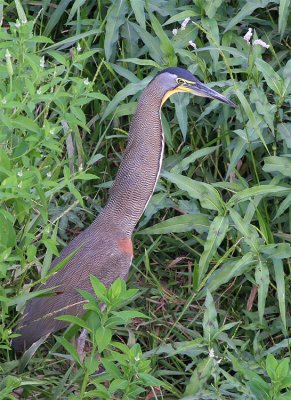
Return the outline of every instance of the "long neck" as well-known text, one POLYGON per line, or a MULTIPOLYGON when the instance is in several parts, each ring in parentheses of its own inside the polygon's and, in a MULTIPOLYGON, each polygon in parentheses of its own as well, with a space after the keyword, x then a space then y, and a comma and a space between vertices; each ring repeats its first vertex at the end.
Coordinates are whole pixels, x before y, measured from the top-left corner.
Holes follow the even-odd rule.
POLYGON ((120 228, 127 236, 131 236, 133 231, 153 193, 157 182, 162 162, 164 146, 164 137, 161 123, 160 112, 160 108, 164 92, 160 89, 155 81, 153 81, 144 91, 138 103, 136 112, 132 121, 129 133, 128 143, 114 183, 111 189, 108 202, 102 213, 102 217, 110 223, 111 221, 120 228))

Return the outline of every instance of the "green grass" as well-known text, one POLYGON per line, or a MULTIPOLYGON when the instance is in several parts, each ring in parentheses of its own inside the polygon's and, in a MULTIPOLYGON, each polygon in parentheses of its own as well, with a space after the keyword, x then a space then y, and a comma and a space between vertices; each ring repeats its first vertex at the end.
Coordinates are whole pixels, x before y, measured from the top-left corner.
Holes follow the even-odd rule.
POLYGON ((146 2, 133 0, 72 2, 63 1, 42 3, 22 2, 0 3, 0 90, 0 234, 1 368, 0 399, 49 399, 268 399, 277 400, 290 399, 290 307, 291 205, 290 112, 291 70, 288 16, 290 1, 206 1, 146 2), (91 280, 95 291, 108 308, 101 313, 93 297, 88 298, 87 317, 83 320, 66 317, 74 325, 66 331, 38 344, 23 355, 14 354, 10 342, 21 309, 39 280, 47 278, 51 261, 71 238, 91 223, 105 203, 126 144, 128 128, 141 91, 158 70, 175 65, 186 67, 203 81, 238 103, 236 110, 202 98, 193 99, 183 94, 173 96, 163 109, 162 119, 167 143, 161 179, 134 235, 135 255, 127 283, 116 281, 108 291, 96 280, 91 280), (79 355, 70 338, 84 326, 89 330, 85 351, 79 355), (250 27, 254 30, 250 45, 243 38, 250 27), (269 47, 252 44, 255 39, 262 39, 269 47), (180 25, 187 17, 191 18, 183 31, 180 25), (196 51, 188 42, 196 42, 196 51))

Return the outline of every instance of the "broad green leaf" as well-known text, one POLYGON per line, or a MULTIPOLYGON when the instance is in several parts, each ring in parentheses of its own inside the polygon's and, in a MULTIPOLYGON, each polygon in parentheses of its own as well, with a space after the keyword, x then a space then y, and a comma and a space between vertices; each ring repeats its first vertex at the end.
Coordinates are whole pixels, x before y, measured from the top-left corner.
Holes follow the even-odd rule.
MULTIPOLYGON (((32 299, 36 297, 44 297, 41 295, 43 295, 47 294, 48 296, 58 287, 56 286, 57 287, 52 287, 44 289, 38 289, 34 291, 27 293, 21 294, 12 298, 10 298, 8 304, 9 306, 20 305, 22 306, 25 302, 32 299)), ((44 317, 45 319, 45 314, 44 317)))
POLYGON ((31 43, 47 43, 51 44, 55 43, 49 38, 45 36, 35 36, 29 39, 30 44, 31 43))
POLYGON ((72 183, 68 183, 68 188, 69 190, 79 202, 80 203, 83 208, 84 206, 84 204, 83 199, 81 194, 72 183))
POLYGON ((207 231, 209 225, 209 220, 208 216, 201 214, 197 214, 193 215, 188 213, 187 215, 177 216, 161 222, 151 227, 141 230, 136 234, 146 234, 153 235, 158 234, 158 235, 162 234, 177 233, 192 231, 199 228, 199 231, 207 231))
MULTIPOLYGON (((99 29, 94 29, 87 31, 80 34, 74 35, 67 38, 44 49, 43 48, 42 52, 47 52, 48 50, 59 49, 60 49, 64 47, 70 46, 74 44, 83 39, 92 35, 99 35, 102 31, 99 29)), ((65 0, 66 2, 70 2, 70 0, 65 0)))
POLYGON ((52 31, 59 21, 63 16, 71 0, 61 0, 57 5, 50 17, 51 18, 49 18, 44 30, 43 35, 48 36, 52 31))
POLYGON ((133 11, 135 15, 136 20, 143 29, 146 29, 145 10, 145 0, 130 0, 130 3, 133 11))
POLYGON ((234 145, 227 171, 226 178, 227 179, 229 179, 230 174, 234 171, 239 161, 244 155, 246 151, 246 150, 249 146, 247 142, 242 138, 238 137, 234 139, 234 141, 235 145, 234 145))
POLYGON ((127 97, 135 94, 141 90, 144 89, 151 79, 152 78, 148 77, 137 83, 132 83, 128 84, 125 88, 119 91, 108 105, 105 110, 102 117, 102 121, 109 115, 116 110, 116 107, 127 97))
POLYGON ((151 318, 149 317, 143 313, 134 310, 130 311, 124 310, 120 310, 122 311, 113 312, 111 313, 124 321, 124 323, 128 323, 130 321, 134 318, 140 318, 147 319, 151 318))
POLYGON ((13 118, 13 123, 14 127, 19 129, 24 130, 30 131, 36 133, 40 133, 40 129, 38 125, 31 119, 25 116, 19 116, 14 119, 13 118))
POLYGON ((200 202, 202 207, 213 210, 217 211, 222 214, 224 208, 224 204, 222 200, 218 191, 214 187, 209 184, 202 182, 193 180, 187 177, 180 175, 167 172, 163 172, 161 175, 171 182, 176 184, 181 190, 188 192, 189 196, 192 198, 198 199, 200 202))
POLYGON ((184 140, 185 142, 188 129, 188 120, 187 107, 189 103, 191 98, 189 94, 181 93, 175 93, 171 98, 171 103, 172 101, 175 105, 175 110, 180 129, 184 140))
MULTIPOLYGON (((250 102, 255 104, 257 113, 262 116, 265 122, 271 130, 273 135, 274 135, 274 124, 275 116, 277 109, 277 108, 274 104, 270 104, 266 95, 262 88, 253 87, 250 93, 250 102)), ((249 127, 248 126, 248 131, 250 131, 249 127)))
POLYGON ((72 357, 73 360, 80 366, 81 366, 81 363, 79 355, 75 347, 63 337, 59 336, 55 336, 56 339, 58 343, 62 345, 65 349, 72 357))
POLYGON ((278 300, 280 312, 280 316, 284 327, 285 328, 285 332, 287 332, 286 308, 286 298, 285 281, 285 277, 284 268, 283 264, 282 259, 274 258, 273 260, 273 264, 275 273, 276 289, 276 293, 278 300))
POLYGON ((266 359, 266 369, 268 374, 271 379, 271 380, 275 381, 277 377, 276 376, 276 371, 278 364, 277 360, 275 358, 272 354, 268 354, 268 355, 266 359))
POLYGON ((0 147, 0 182, 9 175, 11 167, 11 162, 9 157, 4 150, 0 147))
MULTIPOLYGON (((192 61, 194 57, 192 47, 189 42, 191 41, 195 42, 196 39, 198 35, 199 30, 196 26, 190 23, 186 26, 185 30, 178 30, 178 33, 172 39, 173 46, 177 55, 179 55, 181 59, 187 59, 187 58, 192 61)), ((201 64, 202 65, 204 61, 201 60, 203 59, 195 59, 197 60, 197 64, 201 64)), ((193 68, 194 70, 199 66, 194 64, 193 68)))
POLYGON ((17 11, 18 16, 20 21, 23 23, 27 22, 26 14, 25 13, 21 3, 19 0, 15 0, 15 3, 17 11))
POLYGON ((291 159, 290 157, 278 156, 269 156, 271 157, 267 157, 264 159, 264 163, 263 170, 266 172, 274 173, 278 172, 284 175, 285 176, 290 177, 291 175, 291 159))
POLYGON ((205 10, 206 15, 210 18, 214 18, 218 9, 222 3, 224 1, 222 0, 206 0, 205 3, 206 3, 205 10))
POLYGON ((205 302, 205 309, 203 317, 203 334, 204 338, 208 344, 211 344, 211 341, 218 329, 217 313, 212 295, 208 290, 207 292, 205 302))
POLYGON ((229 211, 230 216, 237 230, 241 233, 243 237, 246 242, 254 252, 255 253, 257 253, 259 248, 259 242, 258 235, 257 231, 254 226, 244 221, 244 220, 235 209, 231 208, 229 211))
POLYGON ((139 26, 139 25, 133 23, 133 22, 129 22, 134 29, 138 35, 139 37, 147 47, 149 52, 150 56, 157 64, 162 66, 164 63, 163 57, 159 47, 160 43, 158 38, 153 36, 144 29, 139 26))
POLYGON ((89 173, 87 173, 84 171, 81 172, 77 175, 76 175, 75 179, 86 180, 94 180, 98 178, 97 176, 89 173))
POLYGON ((131 103, 123 103, 116 107, 118 108, 115 109, 114 116, 116 118, 118 118, 124 116, 130 116, 134 114, 137 108, 137 102, 133 101, 129 102, 131 103))
POLYGON ((257 68, 263 75, 269 88, 275 92, 278 96, 283 96, 283 90, 284 90, 282 78, 276 73, 270 64, 259 58, 257 58, 255 62, 257 68))
POLYGON ((274 244, 264 245, 260 247, 260 251, 264 254, 268 256, 270 258, 277 258, 282 259, 287 258, 291 258, 291 244, 289 243, 278 243, 274 244))
POLYGON ((288 385, 284 386, 287 388, 289 386, 291 386, 291 377, 289 367, 290 360, 287 358, 284 359, 280 361, 276 371, 276 378, 282 378, 280 379, 288 378, 287 380, 289 383, 289 385, 287 386, 288 385))
POLYGON ((264 197, 267 196, 284 196, 290 192, 291 188, 284 187, 271 184, 263 184, 265 185, 258 186, 254 186, 250 188, 245 189, 240 192, 233 195, 226 205, 227 207, 228 208, 232 206, 233 206, 233 204, 248 200, 253 197, 260 196, 264 197))
POLYGON ((257 122, 257 120, 249 104, 249 103, 241 90, 237 89, 235 93, 239 99, 252 127, 255 131, 263 144, 268 154, 269 154, 269 151, 265 140, 262 134, 262 132, 257 122))
POLYGON ((78 10, 85 2, 87 0, 75 0, 70 11, 68 18, 67 23, 71 21, 78 10))
POLYGON ((164 30, 159 21, 150 10, 149 8, 148 11, 150 18, 153 30, 154 30, 160 41, 160 50, 162 51, 163 55, 164 64, 168 66, 176 66, 177 64, 177 58, 171 41, 168 37, 164 30))
POLYGON ((200 283, 204 276, 207 271, 211 260, 215 254, 219 246, 222 242, 225 237, 227 231, 229 226, 229 221, 228 216, 216 216, 212 222, 210 226, 207 238, 204 244, 204 250, 200 257, 199 264, 199 281, 200 283))
POLYGON ((142 380, 143 384, 147 386, 158 387, 163 385, 163 381, 156 378, 150 374, 148 373, 139 373, 139 378, 142 380))
POLYGON ((248 271, 251 266, 256 262, 256 260, 251 252, 248 252, 241 258, 232 262, 228 262, 226 263, 216 271, 212 275, 209 279, 206 284, 207 289, 212 292, 216 291, 220 286, 228 283, 234 278, 243 274, 248 271))
POLYGON ((287 210, 291 205, 291 192, 282 202, 279 206, 275 216, 274 219, 275 220, 287 210))
POLYGON ((246 17, 247 17, 251 16, 254 11, 259 8, 265 8, 268 4, 273 2, 273 0, 252 0, 254 1, 249 1, 244 4, 241 9, 228 23, 225 29, 225 32, 229 30, 238 24, 246 17))
MULTIPOLYGON (((131 24, 130 23, 129 19, 127 18, 124 24, 122 25, 121 30, 121 35, 124 45, 123 50, 122 48, 123 54, 127 54, 127 57, 134 57, 141 54, 138 52, 140 51, 139 44, 139 38, 135 30, 131 24)), ((132 74, 134 75, 133 71, 132 74)))
POLYGON ((56 244, 56 241, 52 239, 48 238, 46 239, 42 239, 42 242, 45 246, 54 256, 58 256, 59 255, 56 244))
MULTIPOLYGON (((278 130, 280 135, 280 138, 285 142, 287 147, 290 149, 291 149, 291 123, 282 123, 277 125, 278 130)), ((291 80, 291 72, 290 74, 290 82, 291 80)), ((291 59, 290 61, 290 66, 291 64, 291 59)))
POLYGON ((96 295, 99 299, 103 301, 107 300, 106 294, 107 292, 107 290, 105 286, 96 276, 92 275, 90 277, 90 281, 96 295))
POLYGON ((9 217, 9 213, 3 210, 2 213, 0 210, 0 253, 6 249, 9 248, 13 248, 16 244, 16 234, 14 228, 13 223, 9 217))
MULTIPOLYGON (((206 31, 207 33, 206 35, 209 42, 212 46, 217 47, 219 46, 220 42, 220 37, 219 33, 218 24, 216 20, 214 19, 206 18, 202 18, 201 23, 201 24, 206 31)), ((219 52, 215 50, 214 51, 210 50, 210 54, 213 62, 213 69, 216 70, 219 57, 219 52)))
POLYGON ((191 18, 192 17, 199 16, 200 14, 191 9, 188 9, 174 15, 166 21, 163 25, 164 26, 171 24, 175 22, 182 21, 189 17, 191 18))
MULTIPOLYGON (((138 83, 139 81, 138 77, 132 72, 127 68, 122 67, 121 65, 117 65, 112 63, 106 63, 106 65, 108 65, 119 75, 125 78, 130 83, 138 83)), ((117 60, 120 61, 131 60, 129 59, 120 59, 122 60, 117 60)))
POLYGON ((278 30, 282 38, 284 34, 288 19, 288 15, 290 18, 290 0, 280 0, 279 11, 279 19, 278 30))
POLYGON ((198 150, 194 152, 189 156, 185 158, 173 167, 170 172, 172 173, 179 174, 184 171, 188 169, 188 167, 192 164, 198 159, 207 156, 212 153, 220 147, 221 146, 209 146, 211 147, 206 147, 198 150))
POLYGON ((47 52, 51 57, 52 57, 60 64, 65 66, 68 67, 68 60, 61 52, 52 50, 47 52))
POLYGON ((68 322, 68 323, 73 324, 74 324, 85 329, 90 332, 91 330, 90 326, 87 321, 85 321, 82 319, 78 317, 71 315, 62 315, 58 317, 55 317, 55 319, 68 322))
POLYGON ((125 21, 128 10, 128 5, 126 0, 115 0, 109 8, 107 13, 106 20, 106 29, 104 45, 105 55, 108 61, 113 57, 114 59, 116 45, 119 35, 119 30, 121 26, 125 21))
MULTIPOLYGON (((24 353, 19 361, 18 367, 18 371, 20 374, 23 373, 24 370, 27 365, 34 355, 38 349, 45 341, 47 337, 48 336, 44 336, 42 337, 31 345, 24 353)), ((0 399, 1 397, 1 392, 0 394, 0 399)), ((40 383, 35 383, 38 384, 40 383)))
POLYGON ((121 61, 132 63, 138 65, 143 65, 152 66, 158 69, 159 71, 161 68, 161 66, 159 64, 152 60, 143 59, 133 58, 124 58, 126 59, 121 59, 121 61))
POLYGON ((112 333, 111 329, 106 328, 102 326, 100 326, 95 332, 95 340, 97 344, 98 350, 100 353, 104 351, 108 346, 111 342, 112 337, 112 333))
POLYGON ((186 396, 181 400, 191 400, 192 397, 188 397, 194 395, 198 393, 206 386, 208 380, 211 376, 212 372, 214 368, 214 362, 213 358, 208 357, 200 361, 196 365, 196 367, 188 383, 187 383, 184 395, 186 396))
POLYGON ((258 307, 259 319, 262 324, 263 322, 265 309, 265 305, 270 281, 269 276, 269 272, 268 267, 266 263, 259 260, 259 262, 257 266, 256 265, 255 276, 256 283, 258 287, 258 307))

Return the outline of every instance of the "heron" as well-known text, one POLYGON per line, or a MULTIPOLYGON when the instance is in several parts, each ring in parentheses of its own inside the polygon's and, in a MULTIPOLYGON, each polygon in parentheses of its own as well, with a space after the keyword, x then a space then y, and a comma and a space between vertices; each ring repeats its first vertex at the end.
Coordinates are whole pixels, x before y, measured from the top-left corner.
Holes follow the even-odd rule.
POLYGON ((39 339, 68 326, 67 322, 55 319, 56 317, 66 314, 79 316, 84 313, 83 306, 85 301, 77 289, 82 289, 94 294, 90 282, 90 275, 95 275, 108 288, 117 278, 126 279, 133 259, 133 253, 132 234, 146 207, 155 189, 159 176, 162 164, 165 140, 161 120, 161 107, 170 96, 178 92, 188 93, 217 100, 235 108, 235 103, 198 80, 190 71, 177 67, 171 67, 158 72, 144 90, 140 97, 130 126, 127 145, 114 182, 109 194, 108 202, 91 225, 72 240, 52 262, 51 269, 71 254, 73 255, 66 264, 41 285, 42 289, 51 289, 50 296, 33 298, 28 302, 15 332, 21 335, 13 339, 12 346, 17 351, 22 351, 26 349, 39 339))

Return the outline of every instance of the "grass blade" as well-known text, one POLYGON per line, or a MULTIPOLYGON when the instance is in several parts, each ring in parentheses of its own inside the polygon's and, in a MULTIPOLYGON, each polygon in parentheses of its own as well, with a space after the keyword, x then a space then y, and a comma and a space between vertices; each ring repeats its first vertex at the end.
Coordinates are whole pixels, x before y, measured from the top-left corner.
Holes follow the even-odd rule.
POLYGON ((256 265, 255 278, 258 288, 258 307, 259 319, 262 324, 263 322, 265 309, 265 305, 268 292, 269 283, 270 283, 268 267, 266 263, 259 260, 259 262, 257 266, 256 265))
POLYGON ((119 35, 119 30, 121 26, 125 21, 126 15, 128 11, 128 6, 126 0, 117 0, 112 3, 109 9, 107 15, 106 31, 104 44, 105 56, 108 61, 115 57, 115 51, 116 45, 119 35))
POLYGON ((204 245, 204 250, 200 258, 199 263, 199 283, 202 280, 208 268, 210 262, 217 250, 219 246, 222 242, 225 236, 229 226, 229 220, 228 216, 216 216, 212 222, 210 226, 208 235, 204 245))
POLYGON ((153 226, 140 231, 136 234, 146 234, 150 235, 161 234, 177 233, 186 232, 194 230, 202 231, 206 231, 210 225, 208 216, 201 214, 197 214, 193 215, 189 214, 188 215, 184 215, 171 218, 157 224, 153 226))
POLYGON ((275 274, 276 285, 277 291, 277 296, 279 304, 280 314, 285 331, 286 334, 287 332, 286 309, 286 304, 285 285, 285 281, 284 277, 285 277, 283 264, 282 260, 277 258, 273 258, 273 263, 275 274))

